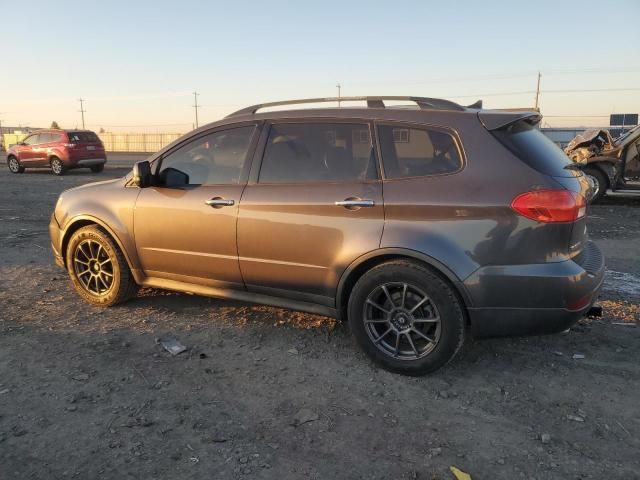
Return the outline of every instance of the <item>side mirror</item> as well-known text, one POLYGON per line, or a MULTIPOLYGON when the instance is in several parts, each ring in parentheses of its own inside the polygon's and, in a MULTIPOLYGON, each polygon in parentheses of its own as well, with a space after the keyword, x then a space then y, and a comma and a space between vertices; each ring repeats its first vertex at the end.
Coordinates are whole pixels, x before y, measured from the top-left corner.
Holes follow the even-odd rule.
POLYGON ((132 172, 132 177, 131 184, 139 187, 144 188, 150 186, 152 177, 150 163, 145 160, 134 164, 132 172))

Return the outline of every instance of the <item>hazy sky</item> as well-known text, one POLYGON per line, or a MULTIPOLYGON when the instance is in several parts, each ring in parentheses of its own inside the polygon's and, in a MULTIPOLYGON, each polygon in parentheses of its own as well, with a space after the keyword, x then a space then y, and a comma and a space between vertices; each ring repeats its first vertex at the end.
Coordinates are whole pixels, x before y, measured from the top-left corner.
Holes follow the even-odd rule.
POLYGON ((482 98, 488 107, 532 107, 538 70, 542 72, 540 107, 547 123, 553 126, 607 124, 609 112, 640 113, 640 0, 586 1, 372 1, 189 1, 31 1, 25 4, 0 0, 2 16, 2 63, 0 69, 0 117, 5 125, 48 126, 52 120, 71 128, 80 124, 78 97, 85 98, 87 128, 109 130, 188 131, 194 122, 193 90, 200 92, 200 125, 244 106, 269 100, 337 95, 336 82, 342 83, 342 95, 413 95, 445 97, 466 104, 482 98))

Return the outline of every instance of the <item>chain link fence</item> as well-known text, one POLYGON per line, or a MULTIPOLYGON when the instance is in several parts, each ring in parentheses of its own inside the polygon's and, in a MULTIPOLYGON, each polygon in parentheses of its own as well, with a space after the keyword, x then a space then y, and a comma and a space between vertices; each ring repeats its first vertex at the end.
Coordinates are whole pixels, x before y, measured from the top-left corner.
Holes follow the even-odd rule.
POLYGON ((103 143, 106 151, 111 152, 144 152, 153 153, 163 148, 183 135, 182 133, 97 133, 103 143))

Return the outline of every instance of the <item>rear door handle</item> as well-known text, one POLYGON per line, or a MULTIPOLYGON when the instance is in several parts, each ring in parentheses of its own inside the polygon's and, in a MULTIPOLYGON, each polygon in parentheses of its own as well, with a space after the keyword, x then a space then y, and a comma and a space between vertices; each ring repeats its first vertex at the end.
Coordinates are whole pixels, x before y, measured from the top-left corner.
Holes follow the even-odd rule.
POLYGON ((235 201, 231 199, 224 199, 220 197, 215 197, 213 198, 205 201, 205 204, 215 208, 220 208, 226 206, 233 206, 235 203, 235 201))
POLYGON ((335 202, 335 206, 340 206, 351 209, 355 208, 366 207, 375 207, 375 201, 368 199, 349 198, 344 200, 335 202))

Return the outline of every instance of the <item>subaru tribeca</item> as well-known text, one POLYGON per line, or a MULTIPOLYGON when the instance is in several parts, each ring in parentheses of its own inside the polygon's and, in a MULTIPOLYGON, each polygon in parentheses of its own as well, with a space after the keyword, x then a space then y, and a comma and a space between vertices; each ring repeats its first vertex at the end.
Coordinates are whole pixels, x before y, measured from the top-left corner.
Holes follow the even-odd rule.
POLYGON ((361 100, 367 107, 298 109, 258 112, 267 107, 339 100, 311 99, 255 105, 189 133, 134 168, 125 178, 81 186, 61 193, 49 226, 56 262, 67 270, 77 294, 93 305, 111 306, 134 296, 139 285, 260 303, 346 319, 357 342, 374 361, 390 370, 413 375, 428 373, 446 364, 461 347, 466 335, 491 336, 559 332, 568 328, 591 309, 603 281, 604 261, 599 249, 588 240, 585 219, 588 182, 565 155, 538 130, 539 112, 484 110, 479 103, 467 108, 445 100, 416 97, 340 97, 340 101, 361 100), (387 106, 387 100, 416 102, 416 108, 387 106))
POLYGON ((74 168, 90 168, 92 172, 97 173, 102 171, 106 162, 105 150, 102 142, 94 132, 86 130, 65 130, 51 129, 49 130, 39 130, 26 137, 19 143, 10 147, 7 153, 7 161, 9 169, 12 173, 23 173, 25 168, 40 167, 50 167, 53 174, 62 175, 68 170, 74 168))

